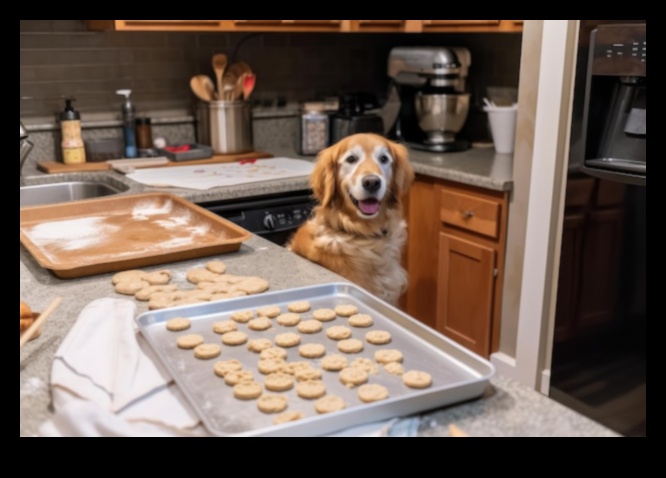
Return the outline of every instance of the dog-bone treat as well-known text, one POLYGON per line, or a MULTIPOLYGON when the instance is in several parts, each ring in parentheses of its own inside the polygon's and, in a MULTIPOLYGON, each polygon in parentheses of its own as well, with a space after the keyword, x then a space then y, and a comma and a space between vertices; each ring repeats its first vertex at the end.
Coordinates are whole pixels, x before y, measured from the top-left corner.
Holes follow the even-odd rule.
POLYGON ((253 380, 253 372, 250 370, 246 370, 242 369, 240 370, 230 371, 224 375, 224 380, 226 384, 231 386, 239 383, 253 380))
POLYGON ((191 321, 184 317, 176 317, 166 321, 166 326, 167 330, 174 331, 180 331, 185 330, 191 327, 191 321))
POLYGON ((320 380, 309 380, 296 383, 296 392, 299 397, 306 399, 314 399, 322 397, 326 394, 326 388, 324 382, 320 380))
POLYGON ((177 342, 177 347, 184 349, 192 349, 199 345, 204 344, 204 339, 202 335, 196 334, 189 334, 183 335, 178 337, 177 342))
POLYGON ((199 345, 194 348, 194 353, 195 357, 201 359, 205 360, 215 358, 221 354, 221 347, 216 344, 208 344, 204 343, 199 345))
POLYGON ((282 348, 278 347, 272 347, 261 351, 260 356, 261 359, 280 359, 285 360, 287 356, 287 351, 282 348))
POLYGON ((260 353, 261 351, 272 347, 272 343, 269 339, 263 338, 257 338, 255 339, 250 339, 248 342, 248 348, 251 352, 260 353))
POLYGON ((257 316, 261 316, 270 318, 274 318, 278 316, 281 312, 281 310, 278 306, 274 305, 270 305, 272 306, 265 306, 258 309, 257 310, 257 316))
POLYGON ((398 362, 388 362, 383 365, 384 369, 389 373, 391 374, 400 376, 404 374, 404 368, 402 364, 398 362))
POLYGON ((391 335, 388 331, 380 330, 374 330, 366 333, 365 337, 366 341, 372 344, 377 345, 381 345, 389 343, 391 340, 391 335))
POLYGON ((382 364, 386 364, 392 362, 402 362, 403 358, 402 352, 396 349, 382 349, 376 351, 374 355, 376 362, 382 364))
POLYGON ((376 365, 373 361, 368 358, 364 357, 358 357, 351 362, 349 366, 351 367, 360 369, 372 374, 379 373, 376 365))
POLYGON ((317 358, 322 357, 325 353, 325 346, 321 344, 315 344, 312 343, 308 344, 304 344, 299 347, 299 353, 302 357, 309 358, 317 358))
POLYGON ((313 311, 312 315, 314 319, 325 322, 334 320, 337 316, 336 312, 332 309, 324 308, 320 308, 313 311))
POLYGON ((347 339, 352 336, 352 331, 348 327, 342 326, 333 326, 326 329, 326 336, 333 340, 340 340, 347 339))
POLYGON ((334 395, 327 395, 320 398, 315 402, 315 409, 317 413, 322 414, 329 413, 337 411, 344 409, 346 405, 344 401, 341 397, 334 395))
POLYGON ((232 331, 221 335, 221 339, 222 343, 226 345, 240 345, 246 343, 248 339, 248 335, 244 332, 240 331, 232 331))
POLYGON ((362 369, 353 367, 346 367, 341 370, 339 374, 339 378, 342 383, 349 388, 366 383, 368 380, 369 376, 368 372, 362 369))
POLYGON ((257 406, 259 410, 265 413, 278 413, 283 411, 287 408, 288 404, 288 400, 286 396, 278 394, 264 394, 257 399, 257 406))
POLYGON ((156 292, 151 295, 148 305, 149 309, 157 309, 192 303, 204 302, 210 299, 211 295, 205 291, 195 289, 193 290, 177 290, 169 292, 156 292))
POLYGON ((206 268, 212 272, 218 274, 223 274, 226 272, 227 268, 226 264, 223 261, 219 260, 215 260, 211 261, 206 264, 206 268))
POLYGON ((303 313, 309 311, 311 307, 310 303, 307 301, 299 301, 297 302, 293 302, 289 304, 287 308, 290 312, 299 313, 303 313))
POLYGON ((212 328, 213 332, 219 334, 223 334, 237 330, 237 323, 231 320, 226 320, 222 321, 218 321, 214 322, 212 328))
POLYGON ((328 355, 322 358, 321 365, 324 370, 331 371, 338 371, 348 366, 348 360, 345 356, 336 354, 331 354, 333 355, 328 355))
POLYGON ((173 284, 168 284, 164 285, 150 285, 140 290, 135 293, 135 299, 142 301, 147 301, 151 298, 154 293, 163 292, 172 292, 177 290, 177 285, 173 284))
POLYGON ((205 281, 209 282, 213 282, 220 277, 220 274, 217 274, 207 269, 203 268, 196 268, 188 271, 186 275, 186 279, 190 282, 194 284, 205 281))
POLYGON ((301 318, 300 314, 294 313, 288 312, 290 313, 284 313, 277 316, 276 321, 279 325, 286 326, 288 327, 297 325, 300 322, 301 318))
POLYGON ((303 413, 299 411, 287 411, 275 416, 272 422, 277 425, 289 422, 296 421, 303 418, 303 413))
POLYGON ((241 311, 236 311, 231 314, 231 319, 235 321, 236 322, 242 323, 246 323, 250 321, 254 316, 254 313, 250 310, 245 310, 241 311))
POLYGON ((265 386, 267 390, 275 391, 279 392, 288 390, 293 387, 294 380, 292 376, 288 374, 281 372, 276 372, 267 375, 264 382, 265 386))
POLYGON ((253 319, 248 322, 248 326, 251 330, 260 331, 266 330, 272 327, 272 323, 270 319, 266 317, 258 317, 253 319))
POLYGON ((224 378, 228 373, 242 370, 242 365, 240 361, 236 359, 230 359, 225 361, 219 361, 214 364, 214 373, 220 377, 224 378))
POLYGON ((368 403, 386 399, 389 395, 388 389, 382 385, 378 384, 364 384, 359 387, 358 392, 358 396, 361 401, 368 403))
POLYGON ((269 283, 265 279, 258 277, 249 277, 236 284, 235 283, 236 290, 245 292, 250 295, 258 294, 264 292, 269 289, 269 283))
POLYGON ((297 330, 302 333, 311 334, 317 333, 321 331, 323 327, 320 321, 313 319, 299 322, 297 326, 297 330))
POLYGON ((119 272, 113 276, 111 280, 114 285, 127 280, 133 281, 143 279, 148 273, 142 270, 129 270, 125 271, 119 272))
POLYGON ((260 397, 263 391, 262 385, 257 382, 251 381, 243 381, 238 383, 233 386, 233 394, 235 398, 243 400, 251 400, 260 397))
POLYGON ((432 383, 432 377, 429 373, 422 371, 415 370, 411 370, 406 372, 402 376, 403 382, 407 387, 420 389, 429 387, 432 383))
POLYGON ((357 307, 351 304, 343 304, 335 307, 335 313, 340 316, 345 317, 349 317, 358 313, 358 311, 357 307))
POLYGON ((285 347, 287 348, 295 346, 301 343, 301 335, 294 333, 283 333, 275 336, 275 344, 281 347, 285 347))
POLYGON ((225 300, 230 298, 246 296, 247 295, 245 292, 241 291, 231 291, 233 292, 225 293, 218 293, 212 294, 209 300, 213 302, 221 300, 225 300))
POLYGON ((142 279, 128 279, 117 283, 115 286, 115 292, 126 295, 135 295, 139 291, 151 285, 146 281, 142 279))
POLYGON ((347 353, 357 353, 363 351, 363 342, 357 339, 352 338, 350 339, 346 339, 342 340, 337 343, 337 347, 340 352, 347 353))
POLYGON ((219 294, 223 293, 225 294, 233 292, 238 290, 234 287, 236 286, 227 283, 202 281, 196 284, 197 289, 204 290, 212 294, 219 294))
POLYGON ((168 284, 172 276, 172 272, 169 270, 161 270, 152 272, 146 274, 142 279, 146 281, 152 285, 164 285, 168 284))
POLYGON ((373 325, 373 320, 371 316, 367 314, 355 314, 350 317, 348 321, 349 325, 356 327, 369 327, 373 325))

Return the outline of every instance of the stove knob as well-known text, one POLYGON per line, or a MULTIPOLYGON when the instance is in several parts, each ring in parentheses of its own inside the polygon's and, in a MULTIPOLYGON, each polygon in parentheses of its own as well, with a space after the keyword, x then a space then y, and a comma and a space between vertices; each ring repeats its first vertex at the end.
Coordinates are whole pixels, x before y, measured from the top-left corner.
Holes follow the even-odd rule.
POLYGON ((267 230, 275 230, 276 226, 275 218, 272 214, 268 214, 264 217, 263 224, 267 230))

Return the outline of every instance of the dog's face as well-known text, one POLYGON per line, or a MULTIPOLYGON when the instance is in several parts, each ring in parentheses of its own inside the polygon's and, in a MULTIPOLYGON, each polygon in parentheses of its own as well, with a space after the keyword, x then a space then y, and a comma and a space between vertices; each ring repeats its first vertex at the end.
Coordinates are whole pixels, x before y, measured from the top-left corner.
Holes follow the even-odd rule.
POLYGON ((346 137, 334 145, 320 152, 311 179, 311 184, 315 197, 323 207, 336 207, 361 218, 370 220, 379 216, 383 208, 390 208, 399 203, 402 195, 406 193, 414 177, 414 173, 409 161, 406 147, 375 134, 362 133, 346 137))

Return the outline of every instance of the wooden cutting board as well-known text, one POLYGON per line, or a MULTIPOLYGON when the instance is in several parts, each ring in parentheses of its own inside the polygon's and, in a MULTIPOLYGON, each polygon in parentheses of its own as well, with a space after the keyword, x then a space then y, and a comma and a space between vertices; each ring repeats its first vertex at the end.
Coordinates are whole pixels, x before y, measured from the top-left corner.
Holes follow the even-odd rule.
MULTIPOLYGON (((238 161, 249 159, 256 159, 269 158, 273 156, 272 154, 260 151, 247 152, 249 153, 221 155, 215 155, 211 158, 182 161, 168 161, 167 164, 146 166, 144 167, 168 167, 188 165, 193 165, 223 163, 238 161)), ((101 171, 110 170, 111 166, 106 162, 88 162, 74 165, 70 165, 59 162, 51 161, 45 162, 37 162, 38 169, 47 173, 61 173, 82 172, 101 171)))

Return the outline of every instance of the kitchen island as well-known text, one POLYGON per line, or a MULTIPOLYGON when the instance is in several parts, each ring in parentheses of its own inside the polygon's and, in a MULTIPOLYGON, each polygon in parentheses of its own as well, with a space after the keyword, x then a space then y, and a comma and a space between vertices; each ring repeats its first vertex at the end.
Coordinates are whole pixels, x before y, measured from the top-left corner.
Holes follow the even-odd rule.
MULTIPOLYGON (((20 351, 20 436, 38 436, 41 424, 53 417, 49 382, 51 367, 56 351, 86 305, 96 299, 107 297, 133 300, 131 296, 116 294, 111 283, 112 273, 67 280, 59 279, 40 266, 21 245, 20 250, 20 296, 37 312, 43 310, 56 295, 62 297, 62 302, 45 324, 41 336, 25 345, 20 351)), ((477 399, 424 413, 418 431, 418 436, 448 436, 448 424, 454 424, 472 436, 618 436, 614 432, 520 384, 500 376, 495 376, 483 396, 477 399)), ((213 257, 222 259, 227 265, 229 273, 240 275, 258 275, 269 281, 271 291, 332 282, 344 282, 344 279, 258 236, 252 236, 237 252, 213 257)), ((148 271, 166 268, 172 269, 174 275, 172 282, 183 286, 187 284, 185 274, 190 269, 203 266, 210 258, 199 259, 143 268, 148 271)), ((137 302, 137 315, 147 311, 147 302, 137 302)))

